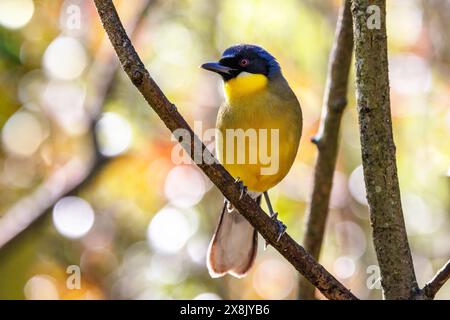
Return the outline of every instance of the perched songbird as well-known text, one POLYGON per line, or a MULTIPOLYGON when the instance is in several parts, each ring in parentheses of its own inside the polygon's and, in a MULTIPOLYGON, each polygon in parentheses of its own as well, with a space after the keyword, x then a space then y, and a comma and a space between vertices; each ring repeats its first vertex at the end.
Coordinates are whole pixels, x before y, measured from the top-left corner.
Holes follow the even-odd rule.
MULTIPOLYGON (((296 156, 302 131, 302 114, 299 102, 283 75, 276 59, 264 49, 255 45, 241 44, 226 49, 218 62, 206 63, 200 67, 219 74, 223 79, 226 102, 219 109, 217 120, 216 152, 219 160, 230 173, 240 184, 241 188, 259 203, 263 193, 272 217, 279 225, 279 239, 287 228, 277 219, 277 215, 272 209, 267 192, 284 178, 290 169, 296 156)), ((255 260, 257 248, 257 233, 251 225, 226 199, 216 231, 209 246, 207 261, 209 272, 212 277, 219 277, 228 273, 237 277, 244 277, 255 260)))

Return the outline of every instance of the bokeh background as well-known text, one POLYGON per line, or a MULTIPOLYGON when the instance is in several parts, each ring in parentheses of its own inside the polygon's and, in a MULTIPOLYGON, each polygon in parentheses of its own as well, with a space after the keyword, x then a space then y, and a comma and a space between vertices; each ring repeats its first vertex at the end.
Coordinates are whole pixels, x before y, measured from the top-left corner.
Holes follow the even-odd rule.
MULTIPOLYGON (((193 164, 176 164, 171 160, 174 145, 169 132, 121 71, 100 23, 92 0, 0 0, 0 299, 296 299, 299 275, 273 248, 263 251, 262 240, 255 265, 245 279, 210 279, 205 266, 205 254, 222 205, 222 195, 193 164), (73 270, 72 265, 81 269, 81 289, 70 289, 66 283, 73 270)), ((220 79, 198 67, 201 63, 215 59, 230 45, 244 42, 261 44, 277 57, 289 82, 301 101, 304 115, 303 137, 295 164, 286 179, 271 192, 274 205, 294 238, 301 241, 304 232, 305 214, 310 196, 316 148, 308 141, 318 130, 328 57, 340 1, 284 0, 226 0, 124 0, 115 2, 121 17, 150 73, 190 124, 200 120, 204 129, 213 127, 217 110, 223 98, 220 79)), ((419 284, 424 285, 450 256, 450 33, 450 5, 448 1, 388 0, 388 30, 392 110, 399 174, 405 218, 419 284)), ((349 92, 349 104, 344 114, 339 154, 321 263, 362 299, 381 299, 370 226, 363 182, 352 70, 349 92)), ((449 282, 437 295, 438 299, 450 299, 450 286, 449 282)))

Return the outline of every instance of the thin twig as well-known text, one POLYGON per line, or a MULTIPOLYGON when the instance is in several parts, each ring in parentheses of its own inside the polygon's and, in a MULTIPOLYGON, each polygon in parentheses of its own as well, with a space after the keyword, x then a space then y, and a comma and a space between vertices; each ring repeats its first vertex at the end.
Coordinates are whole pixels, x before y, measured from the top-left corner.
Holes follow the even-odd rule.
MULTIPOLYGON (((343 0, 336 28, 334 44, 330 54, 327 79, 324 95, 323 112, 319 132, 311 141, 317 145, 318 153, 315 168, 314 185, 308 215, 305 234, 303 240, 304 247, 315 259, 319 260, 327 218, 332 184, 338 149, 339 131, 343 111, 347 103, 347 93, 348 79, 353 49, 353 39, 352 20, 350 8, 350 0, 343 0)), ((314 288, 305 279, 300 278, 299 299, 314 299, 314 288)))
MULTIPOLYGON (((197 165, 219 189, 222 193, 274 248, 280 252, 291 264, 329 299, 358 299, 337 280, 309 254, 287 234, 283 235, 277 243, 278 225, 246 194, 241 200, 239 188, 232 176, 216 161, 200 161, 197 165)), ((116 10, 111 0, 94 0, 99 16, 123 67, 130 79, 168 128, 172 131, 183 129, 191 137, 190 141, 181 143, 192 159, 214 159, 214 157, 194 133, 186 121, 178 112, 175 106, 167 98, 151 77, 135 50, 122 25, 116 10)))
POLYGON ((438 271, 431 281, 426 284, 422 290, 426 298, 430 299, 434 299, 434 298, 436 294, 441 288, 450 278, 450 260, 448 260, 446 264, 438 271))

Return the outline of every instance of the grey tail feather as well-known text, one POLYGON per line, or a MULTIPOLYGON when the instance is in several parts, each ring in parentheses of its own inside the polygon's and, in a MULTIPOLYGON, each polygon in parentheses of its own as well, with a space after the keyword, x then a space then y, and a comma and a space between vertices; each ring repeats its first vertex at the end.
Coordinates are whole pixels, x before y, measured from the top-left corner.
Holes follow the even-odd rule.
MULTIPOLYGON (((225 201, 223 209, 215 232, 208 248, 207 261, 207 265, 210 275, 214 278, 223 276, 228 273, 236 277, 241 278, 245 276, 253 264, 257 251, 257 243, 258 237, 256 231, 246 219, 233 207, 228 207, 228 201, 225 201)), ((256 200, 260 205, 261 195, 256 200)))

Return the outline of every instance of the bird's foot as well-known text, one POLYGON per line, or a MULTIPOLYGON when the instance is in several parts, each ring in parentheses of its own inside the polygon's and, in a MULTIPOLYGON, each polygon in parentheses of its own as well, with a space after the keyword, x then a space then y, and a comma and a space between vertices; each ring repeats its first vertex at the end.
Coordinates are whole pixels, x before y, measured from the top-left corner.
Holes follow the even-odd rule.
MULTIPOLYGON (((275 221, 277 223, 278 229, 278 233, 277 237, 276 242, 280 242, 279 241, 284 233, 285 233, 287 228, 285 224, 279 220, 278 219, 278 213, 276 212, 271 215, 271 219, 275 221)), ((270 244, 266 241, 264 250, 270 244)))
POLYGON ((240 195, 239 200, 241 200, 246 193, 247 195, 247 187, 243 184, 243 180, 242 182, 239 177, 235 180, 236 185, 237 183, 240 191, 240 195))

